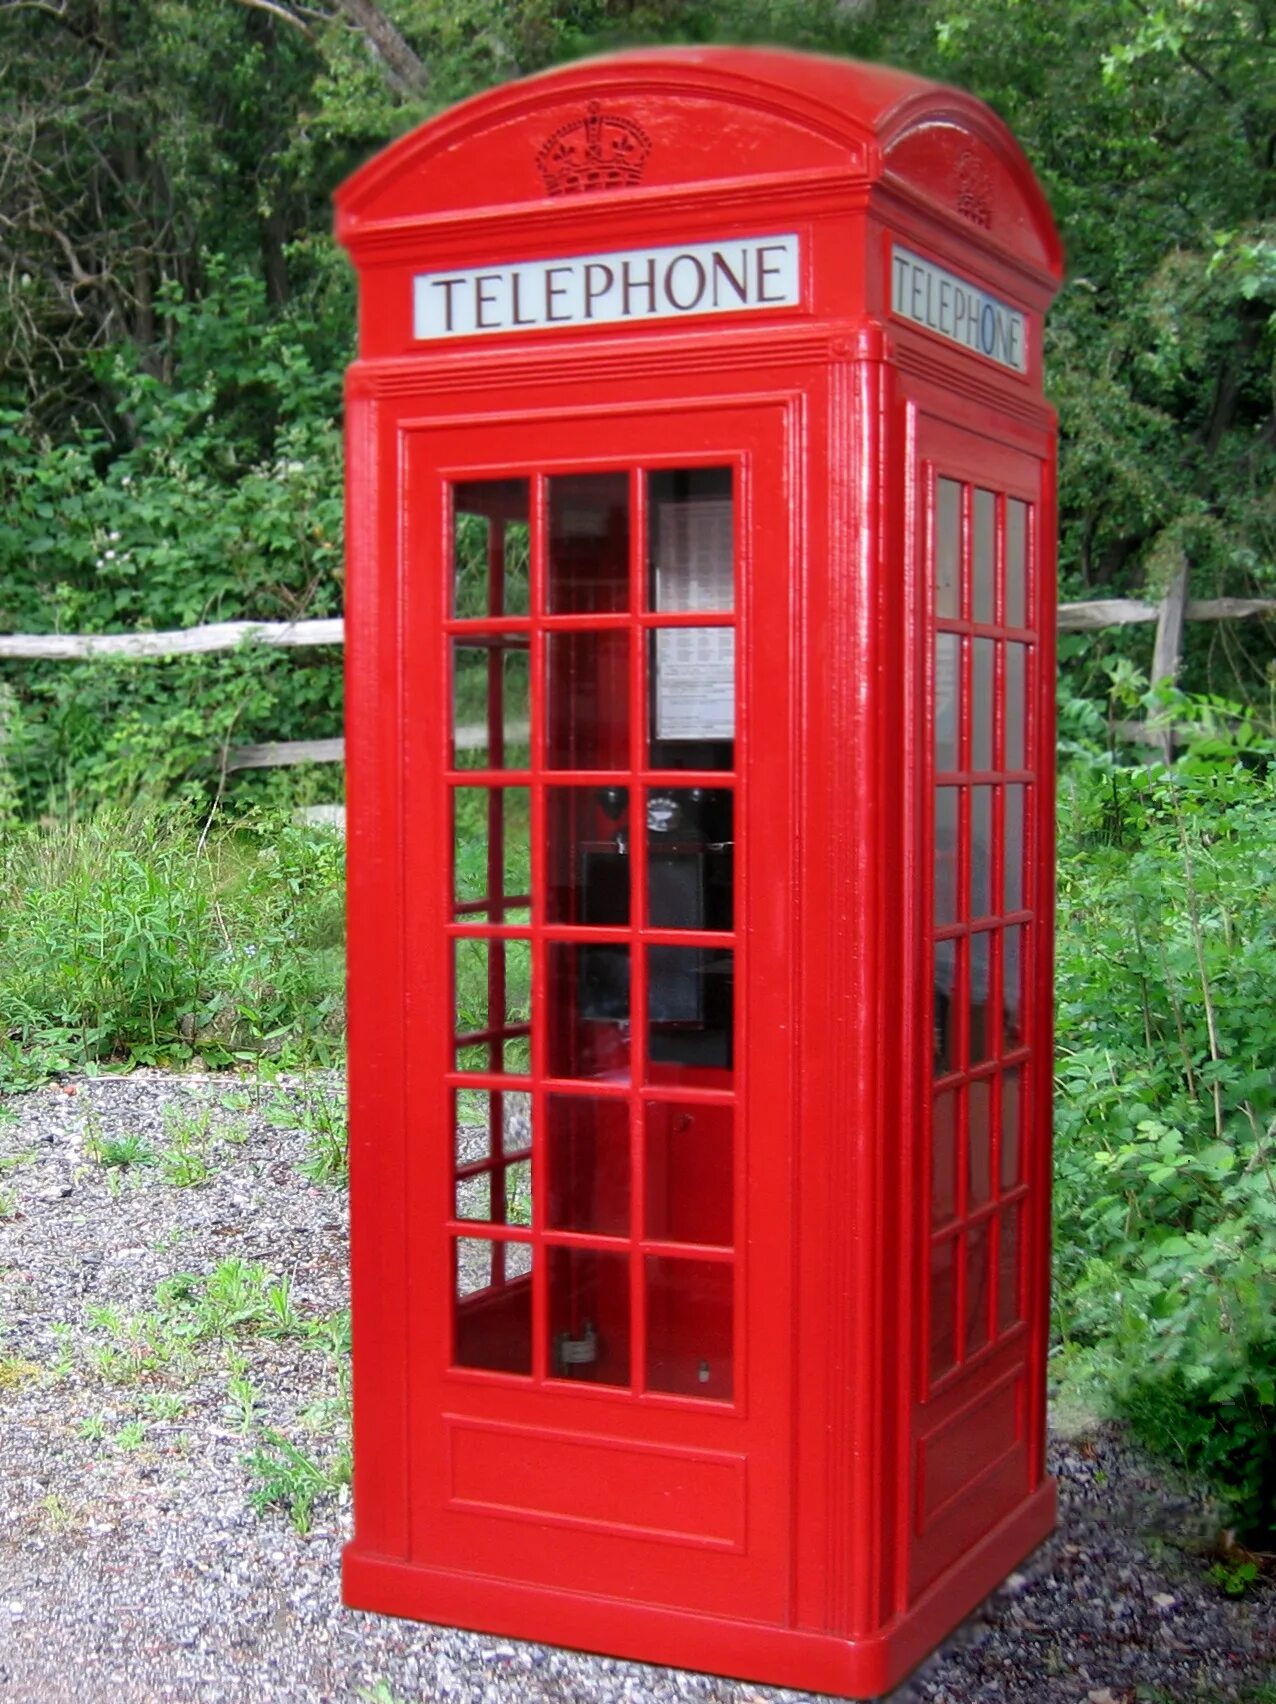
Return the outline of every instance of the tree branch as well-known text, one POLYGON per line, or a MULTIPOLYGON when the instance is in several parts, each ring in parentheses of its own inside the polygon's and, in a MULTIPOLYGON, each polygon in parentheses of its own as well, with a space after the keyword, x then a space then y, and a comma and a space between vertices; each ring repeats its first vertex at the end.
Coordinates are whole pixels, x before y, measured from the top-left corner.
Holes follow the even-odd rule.
POLYGON ((340 12, 364 35, 382 63, 388 80, 397 94, 406 99, 423 97, 429 89, 430 71, 394 24, 372 0, 335 0, 340 12))
POLYGON ((234 0, 246 9, 262 12, 278 19, 296 29, 309 41, 315 41, 314 32, 306 22, 285 6, 273 0, 234 0))

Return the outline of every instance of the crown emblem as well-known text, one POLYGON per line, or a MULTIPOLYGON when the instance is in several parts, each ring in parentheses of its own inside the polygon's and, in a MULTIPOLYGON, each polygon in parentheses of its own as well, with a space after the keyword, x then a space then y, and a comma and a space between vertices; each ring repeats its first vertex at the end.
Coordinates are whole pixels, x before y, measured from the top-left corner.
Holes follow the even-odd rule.
POLYGON ((635 185, 640 181, 651 146, 650 139, 637 123, 616 114, 603 114, 598 102, 590 102, 585 117, 562 126, 547 139, 538 152, 535 160, 549 196, 570 194, 635 185))
POLYGON ((957 211, 983 229, 990 229, 992 224, 992 180, 986 164, 976 153, 968 149, 961 154, 957 161, 955 171, 957 183, 957 211))

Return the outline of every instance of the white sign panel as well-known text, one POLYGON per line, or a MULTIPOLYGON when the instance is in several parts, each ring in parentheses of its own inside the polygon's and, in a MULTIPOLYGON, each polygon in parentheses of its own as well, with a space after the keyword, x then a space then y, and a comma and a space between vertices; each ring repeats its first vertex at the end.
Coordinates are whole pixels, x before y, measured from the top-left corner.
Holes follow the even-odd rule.
POLYGON ((1025 315, 957 275, 897 246, 892 253, 891 306, 896 314, 1021 374, 1027 370, 1027 328, 1025 315))
POLYGON ((474 269, 417 274, 413 280, 414 337, 420 341, 516 330, 540 330, 569 325, 609 324, 692 317, 712 313, 755 311, 801 304, 800 238, 790 234, 584 255, 474 269))
MULTIPOLYGON (((656 630, 655 737, 660 740, 733 739, 735 731, 735 682, 734 631, 728 627, 684 627, 656 630)), ((655 566, 655 608, 661 612, 725 611, 733 608, 733 506, 730 498, 697 498, 660 504, 656 530, 660 545, 655 566)))

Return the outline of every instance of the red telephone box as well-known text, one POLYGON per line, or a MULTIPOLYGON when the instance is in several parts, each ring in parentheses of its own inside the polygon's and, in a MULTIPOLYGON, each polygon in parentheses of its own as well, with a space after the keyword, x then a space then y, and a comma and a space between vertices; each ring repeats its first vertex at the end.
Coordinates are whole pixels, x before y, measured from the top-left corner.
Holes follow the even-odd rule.
POLYGON ((346 1601, 370 1609, 857 1696, 887 1691, 1051 1529, 1055 1494, 1043 1466, 1050 1132, 1054 422, 1041 391, 1041 326, 1062 262, 1044 197, 1005 127, 972 97, 887 69, 765 50, 638 51, 575 65, 471 99, 388 148, 340 190, 338 229, 360 272, 360 352, 348 379, 348 697, 355 1536, 344 1557, 346 1601))

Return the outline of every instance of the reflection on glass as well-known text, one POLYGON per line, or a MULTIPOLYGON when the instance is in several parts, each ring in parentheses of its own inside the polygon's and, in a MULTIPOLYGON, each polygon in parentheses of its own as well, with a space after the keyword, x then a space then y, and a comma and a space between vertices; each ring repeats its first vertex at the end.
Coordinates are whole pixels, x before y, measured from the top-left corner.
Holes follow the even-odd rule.
POLYGON ((958 905, 959 790, 951 787, 941 787, 935 791, 934 854, 933 886, 934 890, 934 921, 938 927, 958 921, 958 905))
POLYGON ((549 1072, 553 1077, 588 1079, 629 1073, 629 1043, 630 965, 629 946, 622 944, 552 942, 547 947, 548 985, 549 1072))
POLYGON ((961 485, 955 481, 941 477, 937 482, 936 501, 934 562, 935 566, 935 614, 938 618, 957 619, 960 614, 961 485))
POLYGON ((965 1354, 967 1359, 989 1341, 989 1325, 991 1302, 990 1281, 989 1219, 968 1227, 966 1234, 965 1310, 966 1317, 965 1354))
POLYGON ((994 693, 996 645, 991 640, 975 639, 973 645, 971 720, 971 769, 985 773, 993 768, 994 693))
POLYGON ((646 1384, 649 1390, 722 1401, 731 1401, 733 1386, 733 1269, 731 1263, 649 1256, 645 1262, 646 1276, 647 1351, 646 1384))
POLYGON ((1026 720, 1026 647, 1014 644, 1005 646, 1004 768, 1011 771, 1023 769, 1025 760, 1026 720))
POLYGON ((698 468, 655 471, 648 475, 649 515, 649 594, 651 610, 658 613, 704 612, 729 613, 734 610, 734 533, 731 468, 698 468))
POLYGON ((957 719, 960 647, 961 641, 957 635, 940 633, 935 636, 935 710, 934 714, 935 768, 937 773, 956 771, 959 766, 957 719))
POLYGON ((629 1234, 630 1140, 628 1103, 624 1100, 558 1095, 546 1097, 547 1151, 549 1177, 547 1222, 550 1228, 620 1236, 629 1234))
POLYGON ((1021 1203, 1015 1203, 1002 1211, 1000 1218, 999 1254, 998 1259, 999 1274, 997 1314, 998 1331, 1004 1331, 1023 1318, 1021 1299, 1021 1258, 1023 1212, 1021 1203))
POLYGON ((670 946, 655 946, 647 948, 647 1004, 649 1056, 652 1062, 725 1068, 732 1065, 734 968, 734 953, 728 949, 670 946))
POLYGON ((453 765, 460 769, 527 769, 530 761, 529 659, 525 637, 498 634, 480 643, 459 641, 453 644, 453 765))
POLYGON ((1016 1068, 1005 1072, 1002 1080, 1000 1186, 1003 1192, 1013 1189, 1022 1181, 1021 1172, 1020 1110, 1021 1106, 1020 1088, 1021 1072, 1016 1068))
POLYGON ((647 914, 652 928, 731 930, 733 921, 733 794, 726 789, 660 788, 649 792, 646 809, 647 845, 647 914))
POLYGON ((1006 540, 1005 625, 1012 628, 1024 628, 1027 624, 1026 535, 1027 505, 1017 499, 1009 498, 1006 505, 1006 540))
POLYGON ((484 914, 490 922, 512 921, 509 910, 527 911, 530 897, 530 793, 526 787, 493 788, 457 787, 452 792, 455 898, 457 907, 467 907, 466 915, 484 914))
POLYGON ((455 1095, 455 1210, 457 1218, 527 1225, 531 1224, 531 1096, 519 1091, 456 1090, 455 1095))
POLYGON ((929 1310, 929 1377, 933 1383, 954 1367, 956 1360, 955 1297, 956 1238, 951 1236, 933 1242, 931 1248, 929 1310))
POLYGON ((512 1246, 480 1238, 454 1238, 454 1365, 530 1375, 532 1354, 531 1267, 533 1256, 530 1245, 512 1246))
POLYGON ((646 1107, 646 1235, 650 1240, 730 1246, 733 1239, 733 1114, 730 1106, 651 1103, 646 1107))
POLYGON ((549 479, 548 528, 548 609, 555 614, 621 613, 629 608, 629 483, 627 473, 612 473, 559 475, 549 479))
POLYGON ((629 790, 625 787, 563 787, 546 789, 547 856, 546 861, 547 916, 550 922, 625 927, 630 919, 630 853, 629 790))
POLYGON ((454 526, 453 614, 460 619, 479 619, 492 616, 526 616, 530 608, 529 583, 529 485, 525 479, 462 482, 453 488, 454 526))
POLYGON ((994 936, 987 929, 971 934, 968 947, 970 970, 969 1063, 974 1066, 993 1057, 994 1038, 992 1033, 994 1008, 992 1003, 994 936))
POLYGON ((1004 892, 1002 909, 1006 913, 1013 913, 1023 908, 1024 819, 1025 813, 1025 789, 1021 784, 1004 788, 1003 853, 1003 874, 1004 892))
POLYGON ((965 944, 961 939, 948 939, 934 942, 934 1073, 939 1078, 960 1067, 960 1039, 959 1032, 962 1003, 965 944))
POLYGON ((975 489, 973 501, 972 543, 972 619, 978 623, 992 623, 994 619, 994 544, 995 498, 991 491, 975 489))
POLYGON ((959 1091, 950 1091, 937 1096, 933 1102, 931 1153, 931 1225, 937 1230, 955 1218, 957 1208, 957 1134, 959 1091))
POLYGON ((974 787, 970 794, 970 915, 973 920, 989 915, 992 905, 991 868, 992 828, 992 789, 988 787, 974 787))
POLYGON ((550 769, 621 770, 629 768, 629 640, 626 632, 619 630, 552 632, 547 639, 547 762, 550 769))
POLYGON ((972 1080, 967 1089, 968 1127, 967 1145, 968 1163, 967 1188, 967 1212, 972 1211, 985 1204, 991 1197, 992 1181, 993 1082, 989 1077, 972 1080))
POLYGON ((629 1256, 581 1248, 551 1247, 548 1252, 552 1376, 576 1381, 624 1386, 630 1383, 629 1256))
POLYGON ((454 940, 454 975, 457 1070, 526 1076, 530 1070, 531 996, 531 943, 525 939, 465 938, 454 940))
POLYGON ((1002 987, 1003 1021, 1003 1051, 1009 1052, 1023 1044, 1022 973, 1024 927, 1017 925, 1006 928, 1003 938, 1002 987))

